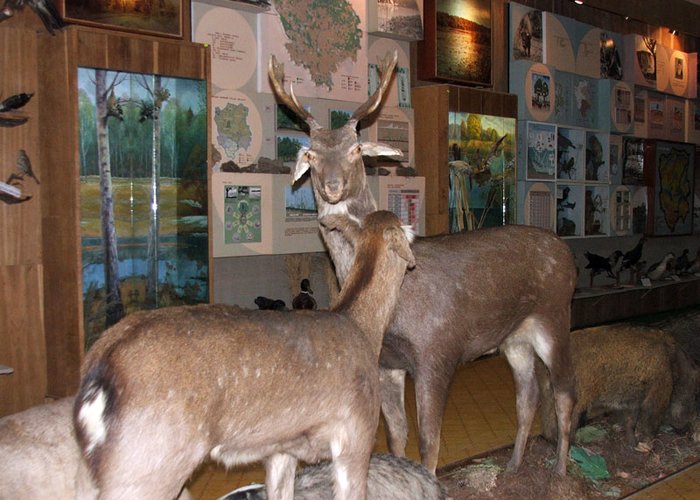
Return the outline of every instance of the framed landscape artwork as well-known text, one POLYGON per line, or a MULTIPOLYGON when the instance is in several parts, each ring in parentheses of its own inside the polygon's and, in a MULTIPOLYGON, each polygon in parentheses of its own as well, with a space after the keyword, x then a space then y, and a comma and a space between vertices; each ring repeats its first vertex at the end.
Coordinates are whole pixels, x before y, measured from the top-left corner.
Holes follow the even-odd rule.
POLYGON ((488 87, 492 85, 491 0, 424 0, 424 40, 418 43, 418 60, 417 67, 419 79, 453 82, 488 87))
POLYGON ((64 16, 66 20, 74 23, 134 32, 178 38, 182 38, 182 5, 181 0, 122 0, 118 2, 110 0, 64 0, 64 16))

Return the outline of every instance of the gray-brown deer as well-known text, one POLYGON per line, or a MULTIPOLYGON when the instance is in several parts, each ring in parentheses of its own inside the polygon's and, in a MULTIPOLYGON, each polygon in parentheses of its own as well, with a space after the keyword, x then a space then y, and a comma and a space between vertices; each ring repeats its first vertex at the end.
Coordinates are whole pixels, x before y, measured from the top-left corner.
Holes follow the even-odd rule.
MULTIPOLYGON (((565 476, 569 442, 570 417, 574 401, 574 385, 569 357, 570 306, 576 279, 574 259, 567 245, 553 233, 531 227, 510 225, 460 234, 417 239, 413 251, 421 265, 404 279, 395 315, 385 337, 381 355, 382 379, 382 408, 387 424, 390 451, 404 456, 407 437, 407 424, 403 398, 406 371, 415 381, 422 464, 434 472, 438 458, 441 423, 450 383, 457 366, 497 348, 502 350, 510 364, 515 379, 518 426, 514 449, 508 468, 513 472, 518 469, 538 402, 539 392, 534 369, 535 356, 539 356, 548 368, 554 390, 559 430, 556 472, 565 476)), ((300 104, 292 90, 287 94, 284 88, 283 70, 272 57, 268 68, 269 79, 278 99, 304 120, 310 128, 310 147, 300 149, 293 173, 294 181, 310 170, 319 217, 332 213, 346 213, 360 221, 377 207, 367 184, 362 155, 395 155, 401 152, 384 145, 359 141, 356 129, 359 122, 377 109, 390 82, 397 58, 395 53, 393 61, 383 68, 381 81, 375 93, 355 111, 345 126, 334 130, 324 129, 300 104)), ((336 235, 321 227, 321 233, 331 256, 342 290, 353 256, 353 248, 336 235)))
POLYGON ((383 335, 390 320, 406 269, 414 266, 414 258, 400 221, 392 212, 380 211, 365 217, 361 227, 346 216, 330 216, 323 221, 327 229, 341 231, 353 244, 357 255, 344 289, 330 311, 273 311, 247 310, 225 305, 184 306, 134 313, 106 331, 87 354, 74 411, 77 438, 102 499, 130 498, 147 500, 174 498, 195 468, 208 456, 228 466, 265 460, 268 497, 292 500, 296 461, 312 462, 332 458, 336 499, 365 499, 369 463, 380 412, 379 357, 383 335))

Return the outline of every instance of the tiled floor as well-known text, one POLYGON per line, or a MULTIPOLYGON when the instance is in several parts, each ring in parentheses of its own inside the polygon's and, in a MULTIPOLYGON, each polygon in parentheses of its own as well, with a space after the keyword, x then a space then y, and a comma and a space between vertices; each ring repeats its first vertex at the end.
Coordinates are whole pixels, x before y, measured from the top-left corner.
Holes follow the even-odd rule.
MULTIPOLYGON (((493 357, 465 365, 458 370, 451 389, 443 422, 439 467, 513 442, 516 428, 515 401, 512 376, 509 368, 503 357, 493 357)), ((198 500, 214 500, 237 487, 251 483, 264 481, 264 472, 261 465, 238 468, 228 471, 213 464, 205 464, 195 475, 189 485, 193 497, 198 500)), ((639 493, 636 498, 645 499, 700 499, 700 465, 696 465, 639 493)), ((407 453, 410 458, 419 461, 413 388, 409 381, 406 400, 411 425, 407 453)), ((383 425, 381 422, 377 434, 375 452, 387 451, 383 425)), ((540 432, 537 421, 533 427, 533 433, 540 432)))

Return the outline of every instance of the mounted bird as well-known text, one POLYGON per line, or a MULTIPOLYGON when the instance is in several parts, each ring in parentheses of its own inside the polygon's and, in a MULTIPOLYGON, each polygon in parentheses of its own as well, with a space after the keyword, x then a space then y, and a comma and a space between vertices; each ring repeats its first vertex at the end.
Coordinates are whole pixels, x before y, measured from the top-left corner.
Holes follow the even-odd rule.
POLYGON ((60 30, 68 25, 62 18, 51 0, 5 0, 2 9, 0 9, 0 22, 10 18, 16 13, 22 10, 28 5, 32 10, 40 19, 48 32, 54 35, 56 30, 60 30))
POLYGON ((623 254, 620 272, 621 272, 629 268, 631 275, 630 277, 632 282, 635 269, 642 256, 643 247, 646 240, 646 237, 641 237, 636 246, 623 254))
POLYGON ((1 102, 0 103, 0 112, 7 112, 19 109, 23 107, 30 101, 33 96, 33 93, 18 93, 20 94, 15 94, 8 97, 1 102))
POLYGON ((647 272, 647 277, 652 280, 660 280, 672 269, 674 265, 675 255, 673 252, 669 252, 664 256, 662 260, 655 263, 650 266, 647 272))
POLYGON ((605 272, 608 277, 617 279, 617 275, 613 272, 613 268, 622 256, 622 251, 617 250, 607 258, 587 251, 583 253, 589 263, 585 266, 585 269, 590 269, 590 277, 589 286, 593 287, 593 278, 597 275, 605 272))
POLYGON ((314 310, 317 308, 317 304, 313 296, 313 291, 310 286, 310 282, 307 278, 303 278, 300 284, 300 293, 296 296, 294 298, 292 302, 292 309, 303 309, 314 310))

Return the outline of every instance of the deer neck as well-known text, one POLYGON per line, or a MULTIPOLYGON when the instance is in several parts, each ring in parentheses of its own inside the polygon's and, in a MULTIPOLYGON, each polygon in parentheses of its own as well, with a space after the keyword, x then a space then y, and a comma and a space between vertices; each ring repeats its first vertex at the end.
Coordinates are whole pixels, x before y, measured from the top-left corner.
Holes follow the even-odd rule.
MULTIPOLYGON (((369 214, 377 210, 377 204, 368 186, 366 177, 363 177, 363 186, 356 196, 346 199, 334 204, 326 202, 321 196, 317 195, 316 200, 319 220, 327 215, 338 214, 346 215, 360 222, 369 214)), ((328 231, 322 225, 321 234, 335 268, 338 281, 341 288, 343 288, 353 263, 355 253, 353 248, 346 238, 334 231, 328 231)))
POLYGON ((385 255, 373 255, 369 252, 360 252, 335 303, 331 309, 344 314, 355 322, 365 335, 371 344, 373 350, 378 360, 384 335, 392 318, 397 301, 401 284, 406 271, 406 263, 395 256, 389 257, 385 255))

